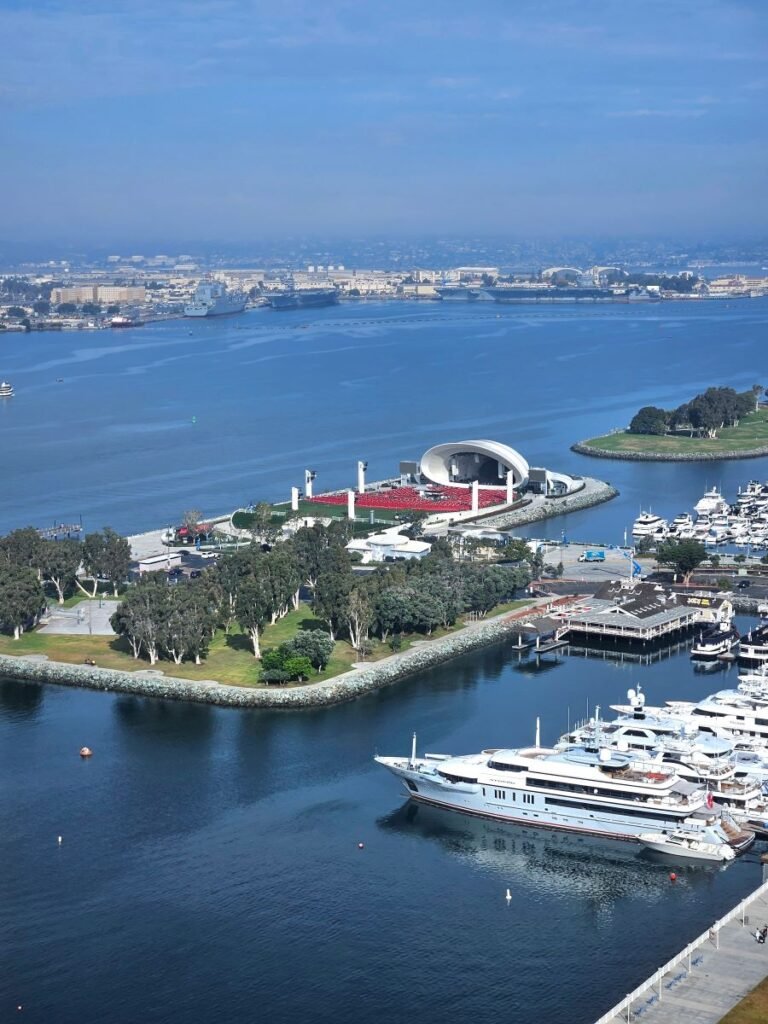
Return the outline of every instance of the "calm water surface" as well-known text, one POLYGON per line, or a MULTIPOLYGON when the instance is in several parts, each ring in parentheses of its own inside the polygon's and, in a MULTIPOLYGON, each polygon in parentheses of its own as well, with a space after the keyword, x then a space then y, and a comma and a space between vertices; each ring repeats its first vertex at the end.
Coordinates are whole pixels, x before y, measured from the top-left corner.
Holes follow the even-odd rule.
POLYGON ((318 471, 317 487, 343 487, 355 480, 357 458, 368 460, 370 479, 396 474, 400 459, 416 459, 433 443, 467 437, 491 437, 518 447, 532 464, 607 477, 621 489, 622 497, 606 506, 536 527, 537 534, 567 531, 586 540, 618 541, 642 505, 671 516, 695 502, 707 484, 719 483, 731 491, 754 474, 768 478, 768 460, 697 464, 637 464, 589 459, 569 452, 571 442, 626 424, 640 405, 650 403, 673 407, 713 383, 745 388, 768 381, 768 299, 636 306, 501 307, 430 303, 358 303, 323 310, 276 313, 267 309, 207 322, 176 321, 123 331, 15 334, 0 339, 0 375, 16 385, 16 398, 0 403, 0 532, 29 522, 38 525, 82 515, 89 530, 108 524, 127 533, 178 521, 185 508, 221 513, 256 498, 287 499, 308 465, 318 471))
POLYGON ((669 866, 641 858, 635 846, 517 829, 405 804, 396 780, 370 762, 373 752, 407 752, 412 728, 418 730, 420 750, 461 751, 532 741, 536 714, 542 716, 543 738, 550 742, 590 705, 622 701, 627 687, 642 679, 650 700, 703 695, 730 676, 695 676, 685 655, 644 668, 566 657, 544 673, 523 672, 511 649, 501 644, 344 707, 296 714, 232 711, 10 682, 0 683, 0 776, 3 781, 3 828, 0 834, 0 937, 6 958, 0 977, 0 1020, 21 1003, 28 1021, 171 1024, 250 1020, 348 1022, 417 1019, 425 1024, 456 1024, 475 1018, 586 1024, 752 889, 761 879, 757 849, 724 870, 679 867, 680 881, 669 883, 669 866), (96 751, 89 763, 76 756, 83 742, 96 751))
MULTIPOLYGON (((0 939, 5 956, 0 978, 0 1016, 57 1024, 175 1024, 249 1020, 350 1022, 412 1019, 445 1024, 477 1018, 586 1024, 759 882, 757 851, 722 871, 690 867, 673 886, 666 866, 639 859, 635 847, 523 831, 405 805, 396 780, 371 764, 373 751, 406 753, 415 728, 421 749, 462 751, 531 741, 537 714, 550 741, 590 705, 622 701, 627 687, 641 680, 651 700, 702 696, 727 677, 695 676, 685 655, 646 668, 573 657, 541 673, 522 672, 513 651, 499 645, 344 707, 296 714, 229 711, 3 681, 0 685, 0 939), (76 757, 85 742, 97 752, 89 763, 76 757)), ((82 515, 88 530, 108 524, 127 532, 177 521, 183 508, 220 512, 256 498, 284 498, 310 465, 324 488, 346 485, 361 457, 380 478, 437 441, 485 435, 517 446, 532 463, 603 476, 620 486, 622 498, 600 508, 535 527, 536 533, 616 542, 642 505, 668 515, 691 506, 708 483, 732 490, 751 476, 768 477, 768 461, 664 466, 588 460, 567 451, 571 442, 625 423, 641 403, 677 404, 711 383, 745 388, 766 378, 765 335, 768 301, 742 303, 634 307, 479 309, 375 303, 278 316, 265 311, 212 323, 170 323, 121 332, 14 335, 1 339, 0 376, 13 380, 18 396, 0 405, 0 531, 82 515)))

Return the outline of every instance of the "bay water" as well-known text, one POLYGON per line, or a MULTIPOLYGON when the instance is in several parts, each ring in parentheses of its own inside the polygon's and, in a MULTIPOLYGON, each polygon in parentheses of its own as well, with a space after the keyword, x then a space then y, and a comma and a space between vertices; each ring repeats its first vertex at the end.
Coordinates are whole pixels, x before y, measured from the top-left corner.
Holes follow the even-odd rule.
MULTIPOLYGON (((268 1020, 350 1022, 413 1019, 448 1024, 478 1018, 587 1024, 760 882, 759 847, 724 869, 671 867, 629 846, 482 822, 408 804, 394 779, 372 763, 373 753, 407 753, 415 729, 421 750, 456 752, 531 742, 537 715, 550 742, 577 718, 624 699, 627 688, 641 681, 651 702, 695 698, 735 681, 735 672, 696 675, 684 651, 652 665, 562 655, 537 666, 501 643, 344 706, 296 713, 225 710, 0 680, 0 943, 0 1019, 121 1024, 268 1020), (76 755, 85 743, 96 752, 88 762, 76 755)), ((640 404, 676 405, 708 385, 762 383, 767 301, 737 303, 666 303, 662 306, 504 309, 369 303, 299 314, 258 311, 226 321, 165 323, 122 332, 14 335, 0 339, 0 375, 13 381, 18 396, 0 405, 0 530, 83 517, 87 530, 108 524, 127 533, 177 521, 185 507, 216 513, 257 498, 283 498, 310 465, 323 488, 346 486, 360 457, 382 478, 439 441, 476 436, 505 440, 536 464, 608 478, 621 489, 620 499, 531 529, 538 534, 617 543, 641 506, 669 516, 692 505, 708 484, 730 492, 751 476, 767 477, 768 461, 659 465, 596 461, 569 452, 570 442, 625 424, 640 404)))

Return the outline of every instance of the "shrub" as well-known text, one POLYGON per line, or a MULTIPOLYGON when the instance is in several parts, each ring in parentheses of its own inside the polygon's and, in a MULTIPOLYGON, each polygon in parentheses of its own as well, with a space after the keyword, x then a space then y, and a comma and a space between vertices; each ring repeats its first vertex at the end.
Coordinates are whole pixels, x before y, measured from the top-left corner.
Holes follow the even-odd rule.
POLYGON ((288 673, 280 669, 271 669, 262 672, 261 681, 267 684, 276 683, 283 683, 289 681, 289 677, 288 673))

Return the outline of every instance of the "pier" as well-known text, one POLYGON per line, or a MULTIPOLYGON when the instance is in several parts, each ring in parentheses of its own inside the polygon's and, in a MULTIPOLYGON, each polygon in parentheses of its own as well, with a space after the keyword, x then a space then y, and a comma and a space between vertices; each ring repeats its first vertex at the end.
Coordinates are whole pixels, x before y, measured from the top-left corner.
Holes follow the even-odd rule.
POLYGON ((768 921, 768 881, 764 881, 757 889, 658 970, 599 1019, 594 1024, 617 1024, 638 1021, 659 1024, 716 1024, 768 974, 768 945, 756 943, 754 932, 768 921))

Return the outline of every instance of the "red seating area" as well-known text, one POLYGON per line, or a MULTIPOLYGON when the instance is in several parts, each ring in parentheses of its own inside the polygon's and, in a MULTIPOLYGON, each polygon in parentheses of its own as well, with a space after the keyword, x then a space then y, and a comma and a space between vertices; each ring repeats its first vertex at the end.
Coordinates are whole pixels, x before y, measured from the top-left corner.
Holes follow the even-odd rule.
MULTIPOLYGON (((356 494, 356 508, 373 508, 408 511, 441 512, 462 512, 471 510, 471 490, 466 488, 432 485, 424 493, 412 487, 398 487, 386 490, 366 492, 362 495, 356 494)), ((479 509, 506 504, 506 488, 479 488, 479 509)), ((319 495, 310 500, 320 504, 345 505, 347 501, 347 495, 344 493, 319 495)))

